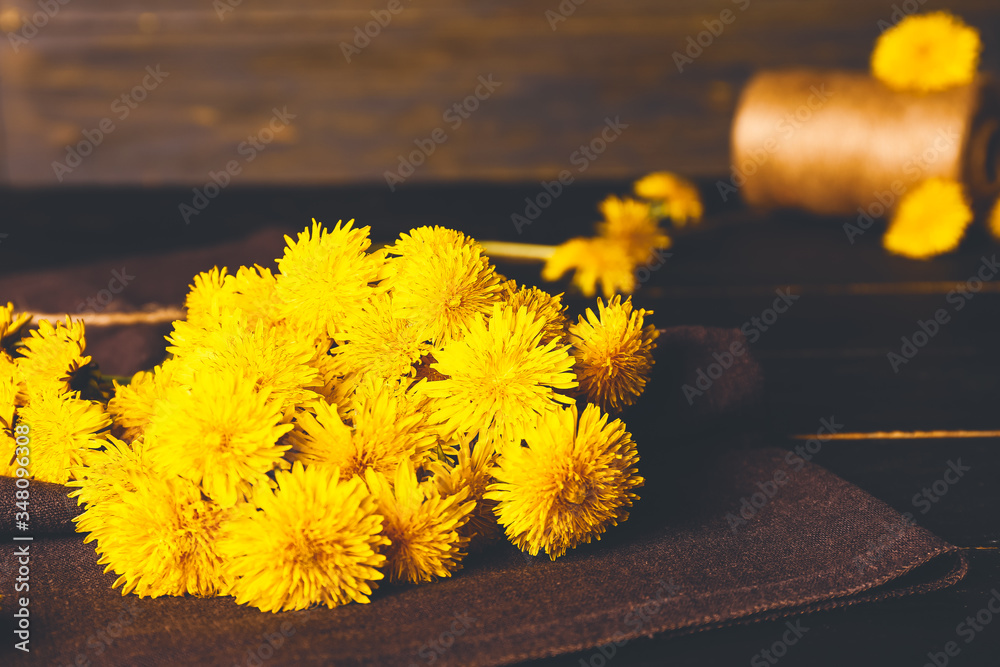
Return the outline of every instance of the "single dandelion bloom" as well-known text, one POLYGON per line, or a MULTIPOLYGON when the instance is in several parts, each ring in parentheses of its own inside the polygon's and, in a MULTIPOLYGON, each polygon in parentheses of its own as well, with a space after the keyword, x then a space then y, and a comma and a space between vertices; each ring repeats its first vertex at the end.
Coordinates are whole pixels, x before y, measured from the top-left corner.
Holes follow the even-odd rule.
POLYGON ((202 597, 228 593, 232 581, 216 549, 220 528, 231 512, 204 498, 197 484, 175 476, 143 474, 135 465, 135 458, 119 451, 99 463, 98 472, 91 472, 80 490, 81 494, 91 496, 95 501, 76 519, 78 532, 88 532, 85 542, 97 541, 96 550, 102 556, 97 562, 119 575, 112 587, 122 586, 122 594, 135 593, 141 597, 178 596, 189 594, 202 597), (101 475, 111 473, 115 481, 105 481, 101 475))
POLYGON ((460 433, 490 431, 500 440, 514 439, 540 415, 556 410, 559 405, 574 400, 558 391, 576 387, 577 383, 571 369, 573 363, 566 346, 552 342, 542 345, 544 323, 523 307, 515 310, 497 303, 489 319, 477 314, 460 341, 453 341, 435 353, 436 362, 431 366, 448 379, 421 383, 417 389, 434 400, 432 408, 448 431, 460 433))
POLYGON ((542 271, 542 278, 548 281, 559 280, 567 271, 574 270, 573 282, 586 297, 593 297, 596 293, 599 282, 604 296, 609 299, 616 293, 630 293, 634 291, 636 284, 635 274, 636 264, 629 254, 627 246, 620 242, 597 238, 574 238, 556 247, 552 255, 547 259, 542 271))
POLYGON ((169 388, 164 399, 157 401, 154 414, 146 431, 147 450, 151 463, 166 474, 179 476, 201 485, 206 495, 225 507, 230 507, 247 494, 251 484, 266 482, 266 473, 284 464, 282 457, 288 446, 277 443, 280 437, 292 428, 292 424, 283 424, 279 404, 268 389, 257 390, 252 381, 236 373, 198 375, 191 386, 180 385, 169 388))
POLYGON ((154 414, 156 401, 165 397, 168 389, 177 384, 174 372, 178 362, 173 358, 149 371, 140 371, 133 375, 129 384, 120 384, 114 380, 114 396, 109 400, 107 408, 114 420, 114 424, 124 439, 130 442, 143 434, 154 414))
POLYGON ((31 315, 27 313, 14 314, 14 305, 9 301, 6 306, 0 306, 0 348, 8 348, 22 337, 25 331, 25 326, 31 321, 31 315))
MULTIPOLYGON (((64 484, 74 477, 74 470, 85 463, 94 450, 104 445, 106 441, 104 431, 112 422, 100 403, 80 399, 77 392, 61 393, 50 386, 30 393, 27 406, 18 409, 18 423, 29 425, 31 454, 28 469, 35 480, 64 484)), ((0 464, 9 466, 10 460, 2 460, 0 464)), ((10 465, 6 474, 11 474, 14 468, 10 465)))
POLYGON ((375 501, 359 477, 341 481, 339 469, 322 466, 305 466, 298 462, 289 470, 276 473, 277 490, 261 485, 254 489, 253 502, 259 510, 246 513, 229 522, 217 548, 227 559, 227 570, 236 577, 232 591, 238 603, 251 605, 269 612, 303 609, 319 603, 332 607, 352 601, 366 603, 377 581, 385 577, 378 569, 384 565, 385 557, 380 551, 389 543, 382 533, 382 517, 378 514, 375 501))
POLYGON ((599 208, 605 219, 596 225, 599 235, 598 242, 610 242, 623 245, 628 255, 635 265, 648 262, 653 255, 654 250, 669 247, 672 241, 659 227, 657 220, 653 217, 650 204, 629 198, 621 199, 612 195, 601 202, 599 208))
POLYGON ((507 306, 516 311, 523 306, 537 318, 544 322, 541 343, 546 344, 553 341, 561 342, 566 333, 568 322, 566 315, 567 307, 561 303, 562 294, 552 295, 547 292, 536 287, 530 287, 524 286, 518 289, 516 281, 511 280, 504 282, 502 296, 507 306))
POLYGON ((466 492, 442 496, 432 484, 419 483, 411 461, 404 461, 399 464, 391 484, 385 476, 368 469, 364 479, 376 500, 379 514, 384 517, 383 533, 389 540, 389 544, 384 550, 389 581, 420 583, 449 576, 460 568, 469 539, 459 532, 468 519, 476 502, 465 502, 466 492))
POLYGON ((630 297, 622 304, 620 295, 606 305, 598 298, 598 315, 589 308, 569 330, 575 369, 581 392, 589 402, 595 403, 604 410, 618 412, 625 406, 631 405, 642 392, 651 373, 654 362, 653 353, 658 332, 653 324, 644 326, 644 317, 653 312, 643 309, 633 309, 630 297))
POLYGON ((345 316, 343 330, 333 337, 339 345, 332 350, 332 355, 338 359, 347 372, 370 373, 382 379, 414 374, 413 364, 430 348, 424 341, 428 338, 419 327, 397 313, 391 294, 383 293, 372 297, 366 304, 345 316))
POLYGON ((463 494, 475 503, 468 522, 458 530, 461 535, 470 539, 470 548, 473 549, 497 539, 502 533, 493 510, 497 502, 483 498, 488 486, 493 482, 492 469, 497 457, 493 443, 483 440, 473 445, 468 437, 462 439, 452 460, 448 459, 433 461, 427 467, 432 474, 430 481, 435 485, 441 495, 448 496, 463 494))
MULTIPOLYGON (((90 454, 86 464, 78 469, 74 479, 66 483, 68 487, 76 487, 74 491, 70 492, 69 497, 77 499, 78 504, 98 507, 91 517, 104 509, 110 508, 113 502, 120 500, 122 494, 135 492, 151 478, 162 476, 150 465, 142 439, 129 443, 108 434, 103 448, 90 454)), ((89 532, 92 527, 85 530, 78 528, 78 532, 89 532)))
POLYGON ((423 399, 403 390, 403 385, 367 378, 358 387, 352 399, 352 406, 348 414, 354 426, 346 424, 338 410, 338 406, 319 401, 312 404, 312 411, 301 412, 297 417, 295 429, 286 439, 293 447, 291 459, 311 464, 338 468, 345 479, 356 475, 363 477, 368 468, 384 474, 393 474, 400 462, 408 460, 419 466, 427 458, 439 440, 436 431, 427 424, 423 399))
POLYGON ((891 252, 915 259, 924 259, 956 249, 973 218, 973 214, 966 198, 961 184, 953 180, 935 177, 926 180, 902 196, 890 222, 883 240, 883 246, 891 252))
POLYGON ((485 497, 497 501, 496 514, 509 539, 520 549, 534 555, 543 550, 553 560, 579 545, 601 537, 607 528, 627 519, 629 509, 638 498, 634 490, 645 482, 637 473, 638 456, 633 440, 619 419, 608 424, 608 417, 592 404, 587 406, 577 422, 576 406, 549 414, 525 436, 526 446, 513 445, 504 447, 493 471, 496 482, 489 487, 485 497))
POLYGON ((232 290, 232 309, 240 309, 247 318, 248 325, 253 327, 261 320, 270 326, 281 323, 281 313, 284 303, 278 294, 276 278, 269 269, 256 265, 252 267, 240 267, 235 275, 226 277, 226 286, 232 290))
POLYGON ((369 227, 355 228, 353 219, 346 223, 340 222, 330 231, 314 220, 313 226, 298 234, 297 242, 286 236, 287 247, 282 258, 278 259, 279 274, 276 278, 277 295, 281 302, 281 316, 294 322, 299 330, 331 335, 339 330, 344 316, 366 302, 374 290, 370 285, 378 279, 383 260, 383 253, 367 253, 370 246, 369 227))
POLYGON ((938 91, 972 82, 977 70, 981 44, 978 32, 953 15, 944 10, 925 14, 908 16, 879 36, 871 57, 871 69, 874 76, 892 89, 922 92, 938 91))
POLYGON ((29 389, 53 389, 60 392, 68 392, 81 370, 91 362, 91 357, 84 354, 86 344, 84 324, 82 320, 73 320, 67 316, 65 322, 59 321, 54 325, 47 320, 40 320, 38 329, 30 331, 30 337, 23 340, 19 349, 22 356, 17 362, 18 368, 29 389))
POLYGON ((395 245, 387 249, 388 254, 396 256, 388 261, 386 282, 381 286, 392 290, 396 315, 407 319, 438 346, 460 336, 463 328, 478 314, 488 313, 500 296, 500 278, 484 255, 479 244, 459 232, 438 227, 421 227, 402 235, 395 245))
POLYGON ((314 388, 319 386, 318 372, 310 363, 317 354, 312 342, 294 338, 278 328, 268 326, 260 319, 251 327, 241 311, 223 313, 219 321, 203 329, 182 321, 175 322, 173 331, 167 339, 172 345, 167 348, 178 361, 174 369, 174 380, 181 384, 192 384, 196 375, 236 372, 251 382, 256 388, 269 390, 272 399, 280 403, 283 414, 289 417, 295 407, 317 397, 314 388))
POLYGON ((659 209, 662 214, 669 218, 678 226, 699 222, 703 215, 703 205, 698 190, 691 181, 671 172, 662 171, 651 173, 637 181, 634 185, 636 196, 655 202, 654 207, 659 209))
POLYGON ((231 285, 227 285, 227 279, 231 278, 226 267, 220 269, 214 266, 211 270, 200 273, 194 277, 185 299, 186 319, 192 326, 201 327, 210 325, 218 320, 219 313, 232 305, 233 293, 231 285))

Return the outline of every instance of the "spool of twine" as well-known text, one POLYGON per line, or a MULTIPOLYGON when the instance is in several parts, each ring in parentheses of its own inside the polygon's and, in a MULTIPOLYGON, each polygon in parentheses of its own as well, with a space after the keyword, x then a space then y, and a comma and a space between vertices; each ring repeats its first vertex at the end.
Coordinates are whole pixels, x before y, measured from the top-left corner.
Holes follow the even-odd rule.
POLYGON ((858 214, 859 209, 875 217, 891 211, 904 193, 927 178, 938 176, 961 181, 973 203, 984 207, 1000 194, 1000 94, 995 82, 982 76, 971 84, 939 92, 923 94, 893 91, 866 74, 840 71, 792 70, 758 72, 741 93, 732 128, 732 182, 749 205, 768 208, 797 208, 828 215, 858 214))

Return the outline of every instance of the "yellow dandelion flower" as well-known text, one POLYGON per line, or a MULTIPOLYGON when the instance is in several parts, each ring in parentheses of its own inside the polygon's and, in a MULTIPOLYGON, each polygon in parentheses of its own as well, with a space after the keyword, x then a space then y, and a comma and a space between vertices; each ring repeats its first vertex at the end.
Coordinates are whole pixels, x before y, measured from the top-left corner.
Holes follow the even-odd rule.
POLYGON ((623 303, 618 295, 606 305, 598 298, 598 315, 588 308, 585 317, 581 315, 577 323, 570 326, 570 340, 581 393, 591 402, 596 404, 604 410, 618 412, 625 406, 631 405, 642 392, 651 373, 654 362, 653 353, 658 332, 653 324, 643 326, 645 316, 653 313, 644 309, 633 309, 630 297, 623 303))
POLYGON ((457 448, 454 462, 447 460, 440 460, 430 463, 427 467, 432 474, 431 480, 442 496, 450 496, 464 493, 475 505, 467 523, 458 530, 460 534, 470 539, 470 548, 474 549, 498 538, 502 532, 494 512, 497 502, 483 498, 488 486, 493 482, 492 469, 497 457, 494 445, 484 440, 472 445, 469 438, 463 438, 457 448))
POLYGON ((915 259, 924 259, 956 249, 966 229, 973 219, 973 215, 960 183, 945 178, 930 178, 902 196, 890 222, 883 240, 883 246, 891 252, 915 259))
POLYGON ((211 270, 197 274, 193 280, 185 299, 186 319, 191 325, 198 327, 208 326, 218 319, 220 311, 231 305, 233 291, 231 285, 227 285, 227 279, 231 278, 226 267, 220 269, 214 266, 211 270))
POLYGON ((939 91, 955 86, 968 84, 975 78, 981 46, 978 32, 953 15, 943 10, 927 14, 908 16, 879 36, 871 57, 871 69, 874 76, 892 89, 924 92, 939 91))
POLYGON ((228 593, 232 581, 216 549, 220 528, 232 512, 204 498, 197 485, 180 477, 146 474, 137 465, 137 458, 127 453, 128 445, 119 442, 112 445, 95 470, 80 485, 80 495, 95 499, 76 520, 78 532, 88 532, 85 542, 97 541, 96 550, 102 556, 97 562, 119 575, 112 587, 122 586, 122 594, 135 593, 141 597, 178 596, 189 594, 202 597, 228 593), (105 481, 102 475, 111 473, 113 481, 105 481))
POLYGON ((385 476, 370 469, 366 471, 365 480, 378 505, 378 513, 384 517, 383 533, 391 542, 384 551, 389 580, 419 583, 449 576, 460 568, 469 539, 460 533, 476 502, 465 502, 466 492, 443 496, 432 485, 419 483, 412 464, 409 460, 400 462, 391 485, 385 476))
POLYGON ((994 204, 989 215, 988 226, 994 238, 1000 238, 1000 198, 998 198, 994 204))
MULTIPOLYGON (((85 463, 94 450, 105 444, 105 435, 101 432, 110 425, 111 421, 100 402, 80 400, 77 392, 60 393, 50 386, 30 393, 28 405, 18 410, 18 423, 28 425, 31 453, 28 469, 34 479, 62 484, 73 478, 75 469, 85 463)), ((8 466, 11 462, 6 459, 0 462, 8 466)))
MULTIPOLYGON (((14 425, 14 418, 15 410, 18 404, 19 384, 16 376, 12 372, 4 373, 0 369, 0 429, 11 429, 14 425)), ((4 354, 0 351, 0 355, 4 354)))
POLYGON ((149 371, 138 371, 128 384, 120 384, 114 380, 114 395, 108 402, 108 411, 114 419, 115 426, 121 430, 122 437, 129 442, 143 434, 154 414, 156 401, 165 397, 168 389, 177 384, 174 371, 178 364, 176 359, 171 359, 149 371))
POLYGON ((561 303, 562 294, 554 295, 535 287, 524 286, 518 289, 516 281, 510 280, 503 283, 503 289, 502 296, 507 306, 516 311, 523 306, 537 318, 542 320, 544 324, 542 338, 542 343, 546 344, 553 341, 560 342, 565 335, 568 322, 566 315, 567 307, 561 303))
POLYGON ((542 271, 542 278, 548 281, 559 280, 567 271, 574 270, 573 282, 585 296, 591 297, 595 295, 598 282, 605 297, 610 299, 616 292, 629 293, 634 291, 636 284, 635 274, 636 264, 629 255, 628 248, 622 243, 599 238, 574 238, 556 247, 552 255, 547 259, 542 271))
POLYGON ((438 346, 460 335, 463 329, 477 314, 488 313, 500 295, 500 279, 477 243, 459 232, 438 227, 422 227, 402 235, 395 245, 387 249, 388 253, 396 256, 389 260, 389 274, 383 286, 393 291, 393 303, 397 315, 409 320, 438 346))
POLYGON ((438 441, 437 433, 428 425, 422 399, 403 389, 403 385, 370 377, 361 382, 352 399, 352 408, 348 413, 353 422, 353 427, 344 422, 336 406, 318 400, 312 405, 313 411, 300 413, 296 421, 296 428, 286 439, 294 448, 290 455, 293 460, 339 468, 343 477, 362 476, 368 468, 384 474, 393 474, 400 462, 408 460, 418 466, 425 461, 438 441))
POLYGON ((13 304, 9 301, 6 306, 0 306, 0 348, 7 348, 14 342, 20 339, 25 330, 25 326, 31 321, 31 315, 26 313, 15 314, 13 304))
POLYGON ((611 242, 623 245, 628 255, 635 265, 649 261, 655 249, 670 247, 671 240, 659 227, 652 213, 650 204, 629 198, 621 199, 613 195, 600 202, 599 208, 604 217, 603 221, 597 224, 597 229, 600 236, 599 242, 611 242))
POLYGON ((316 350, 311 343, 290 337, 287 332, 268 326, 261 320, 250 327, 242 311, 225 312, 216 323, 203 329, 183 321, 175 321, 173 333, 166 339, 173 344, 167 348, 179 361, 174 370, 174 379, 181 384, 192 384, 195 375, 237 371, 260 389, 269 389, 272 399, 278 401, 284 414, 289 416, 295 407, 314 399, 317 395, 313 388, 319 386, 318 372, 310 363, 316 355, 316 350))
POLYGON ((79 468, 75 479, 67 482, 67 486, 76 487, 69 495, 81 505, 92 506, 95 510, 86 518, 75 519, 79 524, 82 520, 86 528, 78 528, 78 532, 89 532, 102 522, 93 523, 93 517, 104 510, 110 508, 113 502, 120 500, 122 494, 135 492, 151 478, 162 476, 150 465, 142 438, 129 444, 109 434, 103 448, 89 455, 87 463, 79 468))
POLYGON ((588 405, 577 422, 576 406, 549 414, 525 438, 527 446, 508 446, 503 449, 493 473, 497 481, 489 487, 485 497, 498 502, 496 513, 510 540, 523 551, 536 555, 543 549, 553 560, 579 545, 601 537, 607 527, 627 519, 629 509, 638 498, 634 490, 645 482, 637 473, 638 455, 631 437, 619 419, 610 423, 595 405, 588 405))
POLYGON ((381 534, 382 517, 377 514, 376 503, 359 477, 341 481, 339 469, 322 466, 305 466, 297 462, 291 470, 278 472, 276 478, 278 488, 255 487, 253 499, 258 510, 230 521, 218 547, 228 560, 227 568, 236 578, 232 589, 238 603, 252 605, 264 611, 298 610, 320 603, 332 607, 352 601, 366 603, 377 581, 385 576, 377 570, 386 562, 380 551, 389 541, 381 534))
POLYGON ((369 227, 355 228, 353 219, 346 223, 340 222, 330 231, 313 219, 313 226, 298 234, 297 242, 286 236, 287 245, 283 257, 277 260, 280 274, 276 277, 277 295, 282 303, 281 315, 290 321, 297 321, 299 330, 331 334, 338 332, 345 314, 354 310, 367 301, 373 291, 371 284, 378 279, 383 260, 383 253, 366 253, 370 246, 369 227))
POLYGON ((71 390, 71 384, 82 368, 91 362, 91 357, 84 354, 86 344, 84 324, 82 320, 73 320, 67 316, 65 322, 58 322, 54 325, 47 320, 40 320, 38 329, 30 331, 30 337, 24 340, 19 349, 22 356, 16 363, 29 389, 53 389, 60 392, 67 392, 71 390))
POLYGON ((698 223, 703 215, 703 205, 698 190, 691 181, 671 172, 661 171, 651 173, 637 181, 634 185, 635 194, 644 199, 654 201, 659 209, 678 226, 682 227, 689 223, 698 223))
POLYGON ((541 340, 544 324, 523 306, 516 311, 497 303, 489 319, 477 314, 461 340, 453 341, 435 353, 436 362, 431 367, 448 379, 421 383, 417 389, 434 400, 433 408, 441 422, 452 432, 492 431, 499 440, 514 439, 540 415, 553 411, 562 403, 569 403, 573 400, 557 391, 576 387, 577 383, 571 370, 572 360, 568 353, 568 347, 552 342, 542 345, 541 340))
POLYGON ((270 390, 256 388, 252 381, 234 372, 197 376, 190 386, 180 385, 169 388, 164 398, 156 402, 154 414, 146 431, 147 450, 151 463, 166 474, 179 476, 201 485, 206 495, 225 507, 230 507, 248 492, 251 484, 265 481, 265 474, 283 464, 282 456, 289 446, 277 443, 280 437, 292 428, 291 424, 281 424, 280 402, 272 399, 270 390))
POLYGON ((261 320, 271 326, 280 323, 283 302, 278 294, 276 278, 268 268, 256 265, 252 267, 240 267, 235 276, 228 276, 225 282, 232 290, 232 309, 239 309, 244 313, 250 326, 254 326, 261 320))
POLYGON ((337 358, 348 372, 369 373, 381 379, 413 374, 414 370, 412 366, 430 348, 424 341, 428 338, 420 328, 398 314, 391 294, 384 293, 375 296, 357 310, 344 316, 343 332, 335 335, 334 339, 339 345, 332 350, 332 355, 337 358))

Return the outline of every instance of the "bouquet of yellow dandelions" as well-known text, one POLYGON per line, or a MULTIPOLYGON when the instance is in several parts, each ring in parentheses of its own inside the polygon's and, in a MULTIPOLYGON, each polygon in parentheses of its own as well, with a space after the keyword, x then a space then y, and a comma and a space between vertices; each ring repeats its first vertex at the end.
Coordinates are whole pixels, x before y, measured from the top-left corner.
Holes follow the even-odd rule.
POLYGON ((88 363, 82 322, 44 323, 23 340, 26 318, 0 308, 0 444, 15 457, 14 427, 30 431, 35 479, 68 483, 85 510, 76 520, 125 595, 234 595, 237 601, 271 612, 367 600, 380 580, 421 583, 456 572, 468 551, 503 535, 527 553, 556 558, 626 519, 641 484, 636 446, 622 421, 608 417, 639 397, 650 374, 657 333, 644 311, 617 297, 570 323, 560 297, 498 275, 479 243, 459 232, 439 227, 415 228, 387 248, 371 251, 368 228, 341 223, 328 230, 315 222, 286 247, 275 274, 261 266, 211 270, 195 277, 186 301, 187 317, 174 323, 165 362, 109 389, 107 402, 85 399, 79 385, 88 363))

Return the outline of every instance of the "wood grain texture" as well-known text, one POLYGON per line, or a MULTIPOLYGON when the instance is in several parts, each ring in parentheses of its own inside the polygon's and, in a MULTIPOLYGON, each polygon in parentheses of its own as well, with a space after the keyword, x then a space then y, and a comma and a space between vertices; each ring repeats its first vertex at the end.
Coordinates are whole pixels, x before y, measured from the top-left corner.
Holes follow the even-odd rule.
MULTIPOLYGON (((772 0, 716 0, 675 2, 587 0, 553 30, 544 12, 558 10, 560 2, 402 1, 402 9, 349 64, 340 50, 389 0, 330 3, 301 0, 274 5, 246 0, 220 18, 210 1, 182 0, 167 8, 119 0, 90 3, 71 0, 16 52, 9 41, 0 48, 1 177, 16 185, 59 185, 51 164, 107 117, 116 127, 61 184, 202 184, 231 160, 240 162, 239 184, 384 182, 384 172, 440 126, 448 137, 413 175, 411 181, 551 179, 567 168, 580 178, 629 178, 651 169, 669 168, 693 175, 727 173, 729 123, 740 87, 754 69, 793 66, 864 68, 881 19, 890 20, 893 3, 772 0), (607 117, 619 117, 629 128, 581 173, 570 161, 572 152, 598 135, 607 117), (266 125, 276 106, 297 116, 251 163, 238 153, 238 145, 266 125), (112 103, 142 81, 145 67, 159 65, 170 74, 126 119, 111 111, 112 103), (457 128, 442 119, 445 111, 474 92, 478 77, 492 75, 502 85, 457 128), (680 73, 672 57, 728 9, 735 19, 680 73)), ((989 0, 962 0, 946 4, 984 33, 984 69, 997 69, 996 3, 989 0)), ((1 0, 0 17, 6 34, 39 9, 33 0, 1 0)), ((926 10, 943 4, 928 0, 926 10)))

